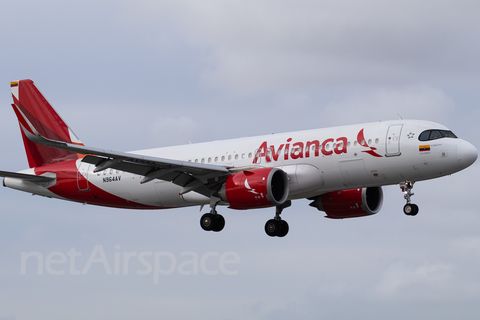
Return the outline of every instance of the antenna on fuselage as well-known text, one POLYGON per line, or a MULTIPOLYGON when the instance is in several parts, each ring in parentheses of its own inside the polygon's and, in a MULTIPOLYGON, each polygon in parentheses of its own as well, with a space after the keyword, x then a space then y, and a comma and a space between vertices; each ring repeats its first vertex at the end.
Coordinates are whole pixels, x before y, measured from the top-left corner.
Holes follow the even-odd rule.
POLYGON ((398 112, 397 114, 399 118, 399 120, 403 120, 403 119, 398 112))

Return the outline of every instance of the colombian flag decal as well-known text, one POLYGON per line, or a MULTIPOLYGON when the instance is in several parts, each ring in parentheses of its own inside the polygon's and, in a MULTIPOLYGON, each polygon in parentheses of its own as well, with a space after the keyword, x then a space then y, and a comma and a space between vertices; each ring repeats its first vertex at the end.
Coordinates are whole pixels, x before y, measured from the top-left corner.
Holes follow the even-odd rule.
POLYGON ((18 81, 15 81, 10 83, 11 87, 17 87, 18 85, 18 81))
POLYGON ((419 151, 422 152, 426 151, 430 151, 430 145, 420 145, 419 147, 419 151))

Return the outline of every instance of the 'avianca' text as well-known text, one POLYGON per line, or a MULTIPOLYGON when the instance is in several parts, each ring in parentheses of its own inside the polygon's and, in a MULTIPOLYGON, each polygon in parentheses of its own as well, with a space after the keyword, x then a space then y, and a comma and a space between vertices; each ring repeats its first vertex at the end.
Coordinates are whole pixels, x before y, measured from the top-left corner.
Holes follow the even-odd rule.
POLYGON ((253 163, 257 163, 260 158, 265 157, 265 162, 278 161, 283 154, 283 160, 307 158, 312 156, 317 157, 320 155, 320 151, 325 156, 329 156, 333 154, 340 154, 347 153, 347 137, 341 137, 336 139, 336 140, 332 138, 326 139, 321 145, 319 140, 307 141, 306 143, 302 142, 296 142, 291 145, 292 138, 288 139, 286 144, 281 144, 276 150, 274 145, 270 145, 269 148, 266 140, 261 144, 256 153, 254 158, 253 163))

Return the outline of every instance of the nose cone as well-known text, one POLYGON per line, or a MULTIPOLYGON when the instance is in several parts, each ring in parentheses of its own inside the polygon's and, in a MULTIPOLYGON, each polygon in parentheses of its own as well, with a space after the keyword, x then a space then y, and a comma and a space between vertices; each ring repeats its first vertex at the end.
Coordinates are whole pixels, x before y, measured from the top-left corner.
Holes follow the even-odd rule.
POLYGON ((469 142, 463 141, 457 147, 457 158, 460 164, 465 168, 473 164, 476 160, 478 156, 478 152, 476 148, 471 144, 469 142))

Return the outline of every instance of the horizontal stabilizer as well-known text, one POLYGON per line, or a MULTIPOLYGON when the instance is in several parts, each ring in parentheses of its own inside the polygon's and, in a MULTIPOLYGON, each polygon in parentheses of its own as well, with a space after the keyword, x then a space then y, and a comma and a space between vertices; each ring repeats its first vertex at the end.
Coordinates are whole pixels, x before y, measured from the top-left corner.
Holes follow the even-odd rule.
POLYGON ((0 177, 4 177, 20 179, 25 181, 42 183, 45 182, 50 182, 55 180, 55 177, 39 176, 29 174, 19 173, 14 172, 0 171, 0 177))

